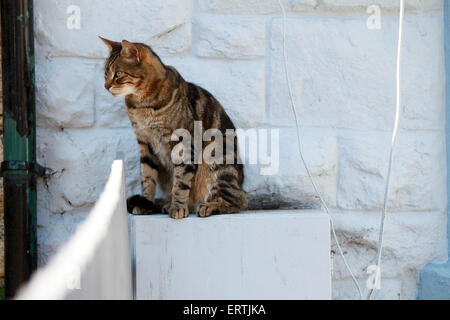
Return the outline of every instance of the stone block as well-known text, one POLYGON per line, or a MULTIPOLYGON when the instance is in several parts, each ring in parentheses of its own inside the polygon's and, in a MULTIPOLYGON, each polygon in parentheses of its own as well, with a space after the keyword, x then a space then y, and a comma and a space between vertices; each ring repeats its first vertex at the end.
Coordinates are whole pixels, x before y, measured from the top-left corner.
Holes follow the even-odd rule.
POLYGON ((201 57, 221 58, 232 59, 249 59, 261 57, 265 56, 265 24, 264 20, 247 17, 247 18, 225 16, 205 15, 201 15, 198 24, 198 28, 199 38, 197 48, 197 55, 201 57))
MULTIPOLYGON (((320 201, 315 192, 299 155, 298 142, 296 129, 288 128, 279 129, 279 169, 276 173, 269 175, 263 175, 260 169, 268 166, 260 164, 248 164, 244 166, 245 173, 244 188, 248 193, 250 209, 259 209, 264 208, 269 209, 289 207, 306 208, 316 208, 321 206, 320 201)), ((311 129, 301 131, 302 152, 315 182, 325 201, 329 207, 336 207, 337 167, 337 151, 336 136, 333 130, 311 129)))
MULTIPOLYGON (((354 17, 344 17, 305 16, 300 19, 288 18, 286 24, 286 50, 294 100, 300 123, 304 126, 334 127, 367 130, 392 130, 394 121, 395 103, 395 75, 398 20, 392 17, 383 18, 382 30, 371 30, 367 28, 365 19, 354 17)), ((444 129, 445 96, 444 79, 443 29, 442 14, 428 14, 419 16, 412 16, 406 19, 402 73, 403 78, 402 95, 403 104, 400 124, 400 128, 413 129, 444 129)), ((283 23, 281 19, 275 19, 272 24, 270 48, 271 58, 269 76, 268 100, 271 124, 278 126, 291 126, 295 123, 286 81, 283 54, 283 23)))
MULTIPOLYGON (((408 212, 394 213, 388 212, 385 227, 381 273, 382 280, 381 284, 383 288, 383 279, 388 279, 409 276, 407 275, 416 273, 425 265, 431 262, 444 262, 447 258, 446 224, 441 222, 445 219, 446 212, 434 212, 408 212)), ((356 277, 364 281, 368 278, 367 267, 371 265, 376 265, 377 251, 379 236, 379 229, 381 218, 381 212, 333 211, 332 216, 338 239, 348 263, 356 277)), ((332 239, 332 249, 335 253, 334 257, 333 280, 341 280, 351 277, 337 249, 334 239, 332 239)), ((403 290, 403 297, 412 297, 408 294, 411 290, 403 290)))
POLYGON ((184 57, 182 58, 167 58, 163 60, 166 64, 175 66, 185 80, 200 85, 216 97, 222 105, 234 123, 236 127, 245 128, 261 126, 266 123, 265 98, 265 78, 264 61, 220 61, 208 59, 198 59, 190 57, 184 57))
POLYGON ((92 127, 94 123, 94 85, 95 65, 89 62, 72 59, 57 59, 52 61, 40 63, 36 65, 36 102, 37 126, 44 128, 83 128, 92 127))
POLYGON ((183 54, 191 48, 192 36, 192 23, 188 22, 183 22, 165 30, 153 36, 144 42, 151 46, 154 51, 160 56, 170 56, 183 54))
MULTIPOLYGON (((382 284, 379 289, 375 290, 373 296, 373 300, 400 300, 402 291, 402 281, 399 279, 383 279, 382 284)), ((333 281, 333 289, 332 293, 333 297, 333 300, 359 300, 361 299, 357 289, 352 279, 347 279, 345 280, 339 280, 333 281)), ((369 290, 366 286, 366 279, 358 280, 358 283, 362 291, 365 299, 367 297, 369 290)))
MULTIPOLYGON (((349 0, 345 1, 335 0, 323 0, 320 4, 319 9, 335 12, 365 12, 368 6, 373 5, 378 5, 383 11, 390 12, 398 12, 399 8, 399 1, 379 0, 375 2, 370 0, 349 0)), ((435 11, 442 10, 443 6, 443 0, 409 0, 405 2, 405 8, 407 12, 416 12, 421 13, 431 11, 435 11)))
POLYGON ((138 147, 133 130, 106 130, 92 132, 88 130, 79 130, 68 132, 54 132, 42 131, 38 133, 37 151, 39 164, 51 169, 53 173, 39 185, 38 211, 46 211, 56 214, 62 214, 75 208, 84 208, 93 204, 97 199, 108 177, 111 163, 115 158, 117 152, 123 152, 125 156, 127 190, 129 195, 139 192, 140 185, 139 174, 140 164, 139 160, 138 147))
MULTIPOLYGON (((266 0, 250 0, 246 1, 234 0, 199 0, 198 3, 199 8, 202 12, 230 14, 266 14, 279 13, 282 11, 279 5, 278 1, 266 0)), ((287 11, 289 4, 289 0, 281 0, 287 11)))
POLYGON ((107 47, 98 39, 97 35, 116 41, 124 39, 134 42, 155 43, 157 48, 161 48, 161 42, 164 37, 167 41, 162 45, 164 54, 178 53, 190 47, 191 39, 190 25, 192 18, 192 1, 162 0, 151 1, 141 0, 126 1, 119 5, 115 2, 105 0, 91 1, 85 0, 77 1, 76 5, 79 9, 79 16, 72 10, 73 1, 67 0, 60 1, 55 0, 35 2, 35 28, 36 50, 39 59, 56 56, 105 57, 108 53, 107 47), (73 19, 79 17, 80 25, 79 29, 67 27, 73 19))
MULTIPOLYGON (((446 166, 445 136, 443 131, 421 131, 419 132, 403 132, 399 133, 395 147, 391 178, 391 184, 388 202, 388 210, 439 210, 446 207, 446 182, 445 178, 446 166)), ((387 175, 387 169, 391 139, 391 133, 342 131, 339 134, 339 179, 337 201, 339 207, 347 209, 357 209, 378 210, 382 208, 387 175)))

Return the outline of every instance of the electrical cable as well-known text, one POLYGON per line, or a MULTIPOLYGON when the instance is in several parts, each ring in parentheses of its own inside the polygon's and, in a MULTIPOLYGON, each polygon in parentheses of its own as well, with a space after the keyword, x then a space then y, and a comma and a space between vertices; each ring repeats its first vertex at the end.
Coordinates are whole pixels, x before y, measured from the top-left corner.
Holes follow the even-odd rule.
MULTIPOLYGON (((396 74, 396 109, 394 127, 392 137, 386 183, 384 197, 381 221, 378 245, 375 283, 378 282, 381 276, 381 258, 382 254, 384 233, 386 218, 387 200, 390 187, 390 181, 393 159, 394 148, 397 136, 401 102, 401 80, 400 76, 401 70, 401 50, 403 30, 404 10, 404 0, 400 0, 400 10, 399 27, 396 74)), ((303 156, 300 134, 300 127, 293 97, 289 73, 286 50, 286 12, 280 0, 278 2, 283 14, 283 53, 285 74, 289 95, 297 129, 297 136, 299 147, 299 154, 314 190, 319 198, 322 205, 325 210, 330 217, 330 226, 336 245, 346 267, 349 272, 361 298, 364 299, 360 286, 349 265, 344 255, 336 234, 332 217, 331 218, 330 211, 316 185, 306 162, 303 156)), ((370 291, 367 298, 369 301, 372 297, 375 288, 375 284, 370 291)))
MULTIPOLYGON (((401 50, 403 34, 404 6, 404 0, 400 0, 400 8, 399 27, 398 38, 397 57, 396 80, 396 109, 394 125, 392 136, 387 176, 387 181, 385 189, 383 206, 380 229, 378 247, 376 271, 376 281, 381 277, 381 261, 383 245, 384 233, 386 218, 387 201, 390 187, 391 170, 393 161, 393 156, 394 148, 397 136, 400 113, 401 105, 401 50)), ((367 299, 369 300, 372 298, 375 286, 373 286, 368 295, 367 299)))
POLYGON ((283 5, 280 0, 277 0, 282 10, 283 16, 283 52, 285 72, 286 80, 288 87, 289 94, 296 124, 297 128, 297 136, 299 148, 299 153, 302 161, 311 183, 322 204, 323 207, 329 216, 330 218, 330 225, 332 232, 334 238, 339 252, 343 260, 345 265, 351 276, 354 283, 358 290, 361 299, 364 299, 361 289, 344 255, 336 234, 332 218, 328 207, 317 187, 311 174, 308 166, 303 156, 301 140, 300 135, 300 128, 294 100, 293 97, 288 68, 285 39, 286 41, 286 13, 283 5))

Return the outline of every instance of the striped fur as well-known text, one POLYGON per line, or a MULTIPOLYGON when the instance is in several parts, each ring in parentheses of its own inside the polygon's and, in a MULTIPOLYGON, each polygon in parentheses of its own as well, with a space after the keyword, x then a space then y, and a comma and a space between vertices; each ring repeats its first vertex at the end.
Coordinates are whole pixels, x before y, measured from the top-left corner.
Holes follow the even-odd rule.
MULTIPOLYGON (((224 134, 226 129, 236 129, 219 102, 206 90, 192 83, 185 81, 175 68, 165 65, 149 46, 138 43, 131 43, 127 41, 115 42, 101 38, 110 47, 110 55, 105 64, 105 88, 117 97, 126 96, 126 107, 140 148, 142 196, 134 196, 129 199, 128 204, 129 211, 135 214, 149 214, 161 210, 168 213, 170 217, 177 219, 187 217, 190 212, 196 212, 197 216, 205 217, 215 214, 239 212, 247 207, 247 199, 242 187, 244 177, 242 164, 237 164, 237 138, 234 142, 234 164, 216 164, 208 164, 204 161, 200 164, 185 164, 175 165, 171 159, 171 152, 177 142, 169 141, 174 129, 185 128, 194 136, 194 121, 201 121, 203 129, 217 128, 224 134), (157 183, 165 196, 165 204, 160 200, 155 200, 155 190, 157 183)), ((202 143, 203 150, 215 140, 202 143)))

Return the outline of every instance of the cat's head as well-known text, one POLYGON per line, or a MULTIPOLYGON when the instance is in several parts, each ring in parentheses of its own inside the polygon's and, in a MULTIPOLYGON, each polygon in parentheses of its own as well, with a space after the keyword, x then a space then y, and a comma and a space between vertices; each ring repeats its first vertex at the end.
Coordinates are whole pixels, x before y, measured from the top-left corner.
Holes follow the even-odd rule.
POLYGON ((105 88, 115 97, 122 97, 131 94, 135 94, 141 96, 146 94, 152 88, 154 83, 163 78, 165 73, 165 69, 163 64, 157 55, 147 45, 139 43, 132 43, 128 41, 117 42, 105 39, 101 37, 99 38, 107 45, 110 50, 110 55, 106 61, 104 69, 105 75, 105 88))

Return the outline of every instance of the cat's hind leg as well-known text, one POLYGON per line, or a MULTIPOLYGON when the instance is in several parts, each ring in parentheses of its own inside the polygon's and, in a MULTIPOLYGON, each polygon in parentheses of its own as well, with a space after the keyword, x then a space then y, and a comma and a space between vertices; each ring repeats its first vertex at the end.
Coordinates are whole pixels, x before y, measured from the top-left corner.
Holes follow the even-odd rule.
POLYGON ((207 217, 213 214, 222 214, 237 213, 243 210, 247 207, 247 198, 245 192, 242 190, 239 179, 239 172, 235 166, 231 165, 226 165, 220 167, 213 171, 207 182, 208 195, 205 201, 198 204, 196 210, 197 216, 203 217, 207 217))

